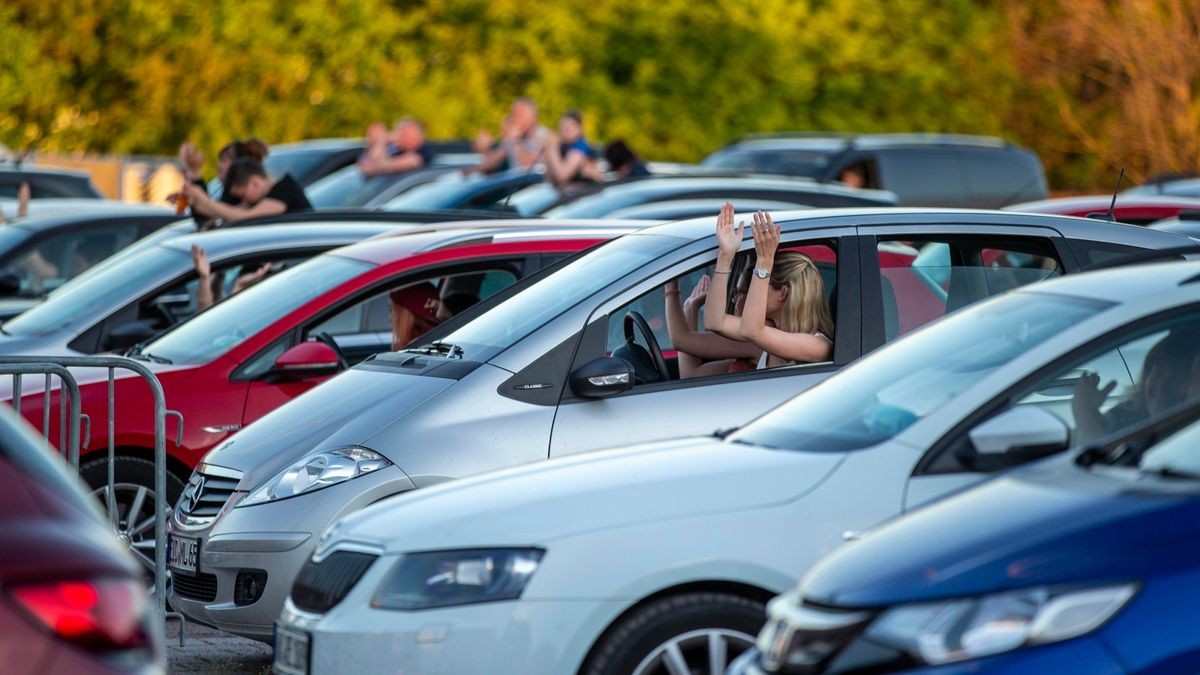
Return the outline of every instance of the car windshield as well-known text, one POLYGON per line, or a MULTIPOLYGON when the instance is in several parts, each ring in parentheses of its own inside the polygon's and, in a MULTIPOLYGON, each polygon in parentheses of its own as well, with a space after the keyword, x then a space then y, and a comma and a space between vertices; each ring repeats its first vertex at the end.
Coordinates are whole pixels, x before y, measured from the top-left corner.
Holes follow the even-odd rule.
POLYGON ((743 149, 731 149, 724 151, 719 151, 702 160, 701 165, 707 167, 740 171, 808 177, 819 177, 828 165, 832 154, 828 151, 789 149, 779 149, 750 151, 743 149))
POLYGON ((11 254, 15 252, 22 252, 17 250, 20 244, 30 238, 31 232, 21 227, 12 226, 0 227, 0 256, 9 258, 2 271, 16 271, 9 268, 13 262, 11 254))
POLYGON ((473 186, 488 182, 488 178, 476 175, 464 176, 459 172, 454 171, 427 184, 418 186, 399 195, 386 203, 383 208, 392 211, 421 211, 454 208, 460 205, 465 198, 473 192, 473 186))
POLYGON ((86 319, 98 311, 116 311, 127 299, 153 285, 157 285, 173 276, 192 269, 190 252, 164 246, 155 246, 128 257, 126 265, 109 266, 97 273, 81 275, 61 286, 44 301, 4 324, 3 329, 8 334, 21 337, 44 335, 60 329, 81 318, 86 319))
POLYGON ((1011 293, 970 307, 886 346, 733 434, 729 440, 771 447, 836 452, 858 449, 884 442, 937 409, 959 393, 1043 341, 1103 310, 1109 304, 1098 301, 1036 293, 1011 293))
POLYGON ((591 195, 587 195, 548 210, 543 215, 548 218, 575 219, 586 219, 601 218, 616 210, 652 201, 659 196, 659 191, 650 191, 639 185, 615 186, 591 195))
POLYGON ((286 270, 232 296, 144 346, 141 351, 177 364, 201 364, 210 361, 317 296, 372 268, 371 264, 334 255, 323 255, 286 270))
POLYGON ((1141 455, 1138 467, 1142 472, 1195 477, 1200 478, 1200 423, 1193 423, 1152 446, 1141 455))
POLYGON ((161 242, 179 236, 196 232, 195 221, 189 218, 166 225, 138 240, 86 270, 75 279, 87 278, 102 273, 106 270, 119 265, 129 258, 155 246, 161 242))
POLYGON ((319 209, 326 208, 351 207, 362 206, 399 179, 400 175, 390 174, 367 177, 354 165, 342 169, 315 182, 305 189, 306 195, 314 207, 319 209))
POLYGON ((609 284, 639 269, 685 243, 679 238, 657 235, 632 234, 619 238, 597 248, 514 295, 490 310, 442 338, 440 342, 460 348, 464 360, 486 361, 523 338, 547 322, 593 294, 604 291, 609 284))
POLYGON ((522 189, 512 194, 510 201, 510 206, 523 216, 531 216, 539 214, 549 208, 564 196, 552 183, 540 183, 522 189))

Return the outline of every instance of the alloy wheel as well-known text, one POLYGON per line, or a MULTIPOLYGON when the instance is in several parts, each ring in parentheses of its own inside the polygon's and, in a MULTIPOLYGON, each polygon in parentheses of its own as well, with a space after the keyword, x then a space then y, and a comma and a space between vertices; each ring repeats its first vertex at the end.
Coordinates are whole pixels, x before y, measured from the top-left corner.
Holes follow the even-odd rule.
POLYGON ((674 637, 656 647, 634 668, 633 675, 724 675, 730 661, 754 645, 754 637, 739 631, 717 628, 708 628, 688 632, 674 637))

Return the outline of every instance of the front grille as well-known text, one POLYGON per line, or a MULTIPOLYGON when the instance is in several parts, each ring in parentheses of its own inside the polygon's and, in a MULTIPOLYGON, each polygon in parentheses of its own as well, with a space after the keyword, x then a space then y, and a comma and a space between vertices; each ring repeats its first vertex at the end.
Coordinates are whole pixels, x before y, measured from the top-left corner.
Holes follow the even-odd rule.
POLYGON ((236 489, 241 478, 225 475, 236 473, 229 470, 203 472, 199 469, 193 473, 180 496, 177 506, 179 512, 190 517, 209 518, 216 516, 236 489))
POLYGON ((310 559, 300 571, 292 588, 291 597, 293 604, 302 610, 314 613, 324 613, 333 607, 345 597, 378 556, 374 554, 349 551, 335 551, 317 563, 310 559))
POLYGON ((213 574, 201 573, 194 576, 189 576, 182 573, 174 572, 171 577, 171 581, 175 594, 181 597, 202 602, 213 602, 216 598, 218 586, 217 578, 213 574))

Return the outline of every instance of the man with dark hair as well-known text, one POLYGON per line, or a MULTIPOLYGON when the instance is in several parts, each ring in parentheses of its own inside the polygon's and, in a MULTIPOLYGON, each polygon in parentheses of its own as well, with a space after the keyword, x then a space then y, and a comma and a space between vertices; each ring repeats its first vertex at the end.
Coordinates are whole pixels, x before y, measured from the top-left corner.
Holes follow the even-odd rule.
POLYGON ((624 141, 619 139, 612 142, 606 147, 604 154, 610 170, 617 173, 623 178, 645 177, 651 174, 641 160, 624 141))
POLYGON ((227 171, 224 182, 224 191, 240 201, 240 205, 232 206, 212 199, 196 185, 185 184, 184 188, 190 204, 195 211, 213 218, 219 218, 227 222, 313 209, 300 185, 288 174, 277 180, 271 181, 260 161, 250 158, 243 158, 234 161, 227 171))

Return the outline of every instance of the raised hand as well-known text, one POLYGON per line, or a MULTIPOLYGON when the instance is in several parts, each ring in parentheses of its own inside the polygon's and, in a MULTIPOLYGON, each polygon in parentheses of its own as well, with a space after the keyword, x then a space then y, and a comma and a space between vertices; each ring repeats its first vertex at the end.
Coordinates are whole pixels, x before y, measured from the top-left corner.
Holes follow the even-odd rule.
POLYGON ((780 227, 774 224, 770 215, 761 211, 754 213, 751 227, 756 249, 758 267, 769 267, 772 263, 780 241, 780 227))
POLYGON ((194 144, 189 141, 185 141, 180 147, 179 152, 179 158, 181 167, 185 175, 190 181, 200 177, 204 162, 204 155, 194 144))
POLYGON ((707 275, 702 275, 688 297, 684 302, 685 310, 699 307, 705 303, 711 283, 711 278, 707 275))
POLYGON ((721 257, 728 259, 736 254, 743 237, 744 221, 738 223, 735 229, 734 224, 734 209, 732 203, 726 202, 722 207, 717 219, 716 228, 716 236, 721 257))
POLYGON ((1117 385, 1116 381, 1110 381, 1102 389, 1099 385, 1100 381, 1099 373, 1089 372, 1081 376, 1076 385, 1072 405, 1077 417, 1080 412, 1090 412, 1095 414, 1117 385))
POLYGON ((207 280, 211 274, 211 268, 210 263, 203 248, 197 244, 193 244, 191 248, 191 253, 193 261, 194 267, 199 277, 203 280, 207 280))

